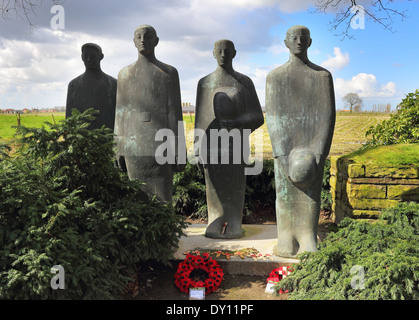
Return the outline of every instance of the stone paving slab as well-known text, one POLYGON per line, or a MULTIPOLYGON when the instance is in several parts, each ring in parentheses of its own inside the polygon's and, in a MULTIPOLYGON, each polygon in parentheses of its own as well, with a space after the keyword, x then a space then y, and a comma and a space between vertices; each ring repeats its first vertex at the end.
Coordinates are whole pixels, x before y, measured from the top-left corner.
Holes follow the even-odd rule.
POLYGON ((186 235, 181 238, 179 242, 179 247, 174 256, 175 260, 181 261, 185 259, 185 252, 199 250, 204 252, 205 250, 218 251, 233 251, 235 252, 250 248, 256 249, 259 253, 258 257, 247 257, 242 258, 237 255, 231 255, 229 260, 222 254, 216 259, 225 273, 233 274, 252 275, 268 275, 272 269, 282 266, 288 266, 299 262, 299 259, 294 259, 279 257, 274 254, 275 248, 277 244, 277 232, 276 225, 243 225, 244 235, 241 239, 211 239, 204 236, 206 224, 190 224, 185 231, 186 235))

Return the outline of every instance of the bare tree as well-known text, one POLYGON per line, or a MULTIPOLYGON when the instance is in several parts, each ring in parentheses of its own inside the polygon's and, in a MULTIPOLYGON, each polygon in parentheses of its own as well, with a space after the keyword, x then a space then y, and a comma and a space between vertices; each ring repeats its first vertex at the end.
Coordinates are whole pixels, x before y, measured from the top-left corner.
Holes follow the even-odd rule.
POLYGON ((354 106, 359 105, 359 110, 361 109, 363 102, 362 98, 360 98, 358 94, 354 93, 347 93, 343 98, 343 99, 350 109, 351 114, 352 113, 354 106))
MULTIPOLYGON (((36 26, 32 22, 33 16, 36 16, 36 11, 42 6, 43 0, 0 0, 0 14, 3 19, 10 19, 12 16, 26 19, 32 29, 36 26)), ((65 0, 49 0, 45 2, 49 2, 54 5, 58 4, 62 4, 65 0)))
POLYGON ((394 32, 392 25, 393 21, 393 17, 397 17, 403 20, 408 17, 407 10, 400 11, 395 9, 393 4, 394 0, 316 0, 314 13, 334 13, 334 17, 330 22, 330 31, 336 31, 342 27, 343 31, 335 35, 343 37, 341 38, 353 38, 350 32, 352 22, 356 20, 361 13, 365 18, 381 25, 387 30, 394 32))

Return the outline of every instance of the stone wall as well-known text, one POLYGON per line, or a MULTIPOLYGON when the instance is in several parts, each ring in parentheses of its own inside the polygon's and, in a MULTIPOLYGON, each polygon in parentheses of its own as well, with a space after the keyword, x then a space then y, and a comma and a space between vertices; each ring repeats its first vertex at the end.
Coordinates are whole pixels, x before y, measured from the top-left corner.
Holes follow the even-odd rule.
POLYGON ((378 217, 383 209, 397 205, 400 201, 415 201, 419 202, 419 168, 415 167, 395 168, 361 164, 344 158, 336 157, 331 157, 330 183, 333 203, 332 208, 334 218, 337 223, 345 217, 368 219, 373 219, 378 217))

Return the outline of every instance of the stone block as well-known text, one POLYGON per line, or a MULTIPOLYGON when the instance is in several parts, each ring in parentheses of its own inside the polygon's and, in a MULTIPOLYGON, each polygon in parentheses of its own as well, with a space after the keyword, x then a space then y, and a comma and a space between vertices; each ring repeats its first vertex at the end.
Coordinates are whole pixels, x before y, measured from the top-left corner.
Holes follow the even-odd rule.
POLYGON ((355 210, 380 210, 395 206, 400 202, 396 200, 380 199, 366 199, 350 198, 349 201, 350 206, 355 210))
POLYGON ((339 157, 337 156, 331 156, 330 158, 330 162, 331 166, 330 171, 331 175, 335 175, 338 171, 338 165, 339 157))
POLYGON ((365 177, 372 177, 383 178, 390 177, 388 178, 407 179, 413 179, 418 178, 418 168, 414 167, 406 168, 389 168, 374 166, 366 166, 365 169, 365 177))
POLYGON ((342 183, 337 180, 336 176, 331 176, 329 181, 331 189, 330 190, 333 199, 334 198, 341 199, 342 191, 342 183))
POLYGON ((338 181, 336 176, 330 176, 329 183, 331 188, 335 190, 337 189, 337 185, 338 181))
POLYGON ((391 199, 407 201, 419 201, 419 186, 417 185, 390 185, 392 186, 388 186, 388 199, 391 199))
POLYGON ((378 217, 381 213, 381 211, 373 210, 353 210, 352 213, 353 217, 357 219, 373 219, 378 218, 378 217))
POLYGON ((387 189, 385 185, 371 185, 367 184, 361 185, 348 184, 347 187, 348 196, 351 198, 366 199, 386 199, 387 195, 387 189))
POLYGON ((349 179, 350 178, 358 178, 365 177, 365 166, 364 166, 360 164, 349 164, 347 169, 349 179))
POLYGON ((345 215, 345 212, 342 207, 340 202, 339 204, 333 203, 332 206, 332 216, 333 220, 335 223, 339 223, 340 221, 344 219, 345 215))

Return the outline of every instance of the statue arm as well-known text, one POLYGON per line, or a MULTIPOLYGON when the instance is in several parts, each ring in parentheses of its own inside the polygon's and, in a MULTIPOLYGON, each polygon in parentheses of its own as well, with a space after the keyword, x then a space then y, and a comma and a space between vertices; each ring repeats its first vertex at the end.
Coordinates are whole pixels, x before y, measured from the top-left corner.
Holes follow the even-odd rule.
POLYGON ((184 129, 183 120, 180 85, 178 72, 175 68, 171 68, 170 80, 171 84, 170 85, 171 91, 169 97, 169 105, 168 116, 170 125, 175 135, 175 150, 176 164, 178 164, 178 160, 185 159, 180 162, 186 162, 186 146, 184 129))
POLYGON ((118 79, 116 85, 116 93, 115 116, 115 121, 114 132, 118 137, 117 142, 119 138, 120 140, 124 139, 124 124, 123 122, 125 114, 125 108, 128 107, 127 98, 128 92, 124 85, 127 80, 126 70, 125 68, 120 71, 118 75, 118 79))
POLYGON ((66 111, 65 118, 67 118, 71 116, 72 114, 72 109, 74 108, 74 104, 73 91, 74 93, 73 86, 73 82, 71 81, 68 86, 67 90, 66 105, 66 111))
POLYGON ((329 153, 332 141, 336 118, 335 99, 333 82, 333 78, 329 72, 328 76, 323 78, 324 83, 329 89, 325 95, 321 106, 325 109, 321 112, 325 115, 321 118, 323 123, 319 126, 319 131, 313 140, 318 142, 314 145, 313 151, 316 156, 317 163, 319 163, 321 159, 326 158, 329 153))
POLYGON ((198 136, 196 136, 197 129, 203 129, 199 126, 201 126, 200 122, 202 103, 202 84, 203 80, 202 79, 198 82, 197 89, 196 99, 195 110, 195 120, 194 127, 195 131, 194 142, 194 156, 199 157, 200 146, 198 144, 198 136))
POLYGON ((262 110, 253 82, 249 78, 246 88, 245 107, 246 105, 245 111, 242 116, 240 120, 243 124, 242 127, 246 129, 251 129, 252 132, 261 126, 262 126, 264 122, 264 118, 262 110))
POLYGON ((266 120, 268 131, 270 138, 272 146, 273 157, 277 158, 284 153, 281 150, 281 137, 279 125, 279 119, 280 115, 278 113, 279 102, 279 98, 277 94, 278 87, 275 83, 275 78, 272 73, 267 75, 265 95, 266 93, 265 104, 266 120))

